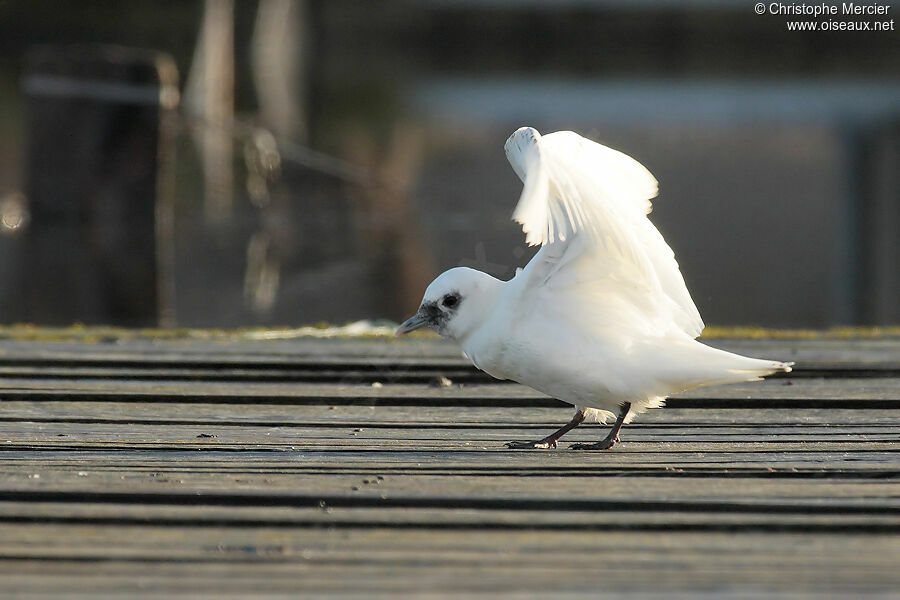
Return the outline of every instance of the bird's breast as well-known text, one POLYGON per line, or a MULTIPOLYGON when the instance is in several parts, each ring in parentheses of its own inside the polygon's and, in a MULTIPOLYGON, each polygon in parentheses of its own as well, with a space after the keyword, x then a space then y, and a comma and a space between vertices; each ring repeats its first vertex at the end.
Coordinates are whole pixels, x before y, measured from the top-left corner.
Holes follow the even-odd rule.
POLYGON ((507 350, 503 336, 480 336, 476 335, 467 340, 463 345, 463 350, 475 366, 479 369, 498 379, 512 379, 509 371, 506 358, 507 350))

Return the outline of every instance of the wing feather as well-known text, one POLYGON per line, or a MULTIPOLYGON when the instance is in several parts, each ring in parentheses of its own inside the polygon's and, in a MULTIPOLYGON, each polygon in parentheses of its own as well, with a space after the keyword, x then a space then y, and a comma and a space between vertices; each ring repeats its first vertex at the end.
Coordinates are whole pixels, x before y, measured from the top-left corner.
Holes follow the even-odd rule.
POLYGON ((597 311, 616 312, 637 322, 651 323, 655 330, 668 323, 695 338, 703 328, 702 319, 686 287, 673 252, 647 217, 652 208, 650 200, 657 195, 658 182, 645 167, 629 156, 586 139, 572 132, 559 132, 542 136, 533 128, 525 127, 518 130, 506 141, 505 150, 510 163, 523 182, 523 191, 512 218, 523 226, 527 244, 544 246, 522 273, 532 287, 547 286, 557 290, 563 288, 587 306, 597 303, 597 311))

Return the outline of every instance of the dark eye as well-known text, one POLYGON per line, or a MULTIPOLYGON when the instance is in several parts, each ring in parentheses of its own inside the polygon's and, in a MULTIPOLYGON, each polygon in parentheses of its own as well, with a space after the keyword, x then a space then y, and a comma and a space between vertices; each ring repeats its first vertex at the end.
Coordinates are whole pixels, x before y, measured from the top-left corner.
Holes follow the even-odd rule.
POLYGON ((458 303, 459 299, 456 295, 450 294, 444 296, 442 303, 445 307, 451 308, 455 307, 458 303))

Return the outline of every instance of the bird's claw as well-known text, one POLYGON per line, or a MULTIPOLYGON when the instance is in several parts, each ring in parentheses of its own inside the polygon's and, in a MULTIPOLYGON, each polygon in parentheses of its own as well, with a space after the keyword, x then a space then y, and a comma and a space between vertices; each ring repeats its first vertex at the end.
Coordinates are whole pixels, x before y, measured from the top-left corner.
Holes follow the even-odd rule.
POLYGON ((608 450, 615 446, 619 441, 618 437, 610 439, 604 439, 603 441, 591 444, 587 443, 576 443, 569 446, 569 450, 608 450))
POLYGON ((517 441, 509 442, 505 445, 509 449, 550 449, 557 448, 558 444, 556 440, 550 440, 544 439, 539 441, 529 442, 523 442, 517 441))

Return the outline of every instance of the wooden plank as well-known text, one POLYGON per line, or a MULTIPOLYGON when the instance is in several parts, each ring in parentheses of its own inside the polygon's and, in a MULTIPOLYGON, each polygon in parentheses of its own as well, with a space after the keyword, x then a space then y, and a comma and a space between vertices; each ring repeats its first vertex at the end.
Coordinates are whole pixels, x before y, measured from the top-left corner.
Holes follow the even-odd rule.
POLYGON ((752 473, 701 473, 671 469, 667 472, 638 472, 570 470, 560 473, 551 468, 521 472, 516 470, 484 472, 447 469, 444 473, 411 468, 401 473, 395 469, 373 472, 330 469, 327 465, 318 468, 292 469, 290 464, 262 467, 250 464, 227 464, 220 471, 208 464, 156 464, 141 468, 130 465, 112 465, 87 462, 65 465, 38 463, 6 466, 0 474, 0 494, 16 492, 86 494, 102 489, 105 493, 137 494, 178 493, 293 494, 299 496, 378 500, 411 498, 478 499, 492 502, 499 498, 519 498, 564 500, 641 502, 646 498, 664 499, 668 502, 716 502, 747 506, 796 505, 812 509, 828 507, 850 511, 860 508, 894 511, 900 510, 900 484, 896 479, 873 473, 868 478, 828 479, 807 476, 777 477, 767 471, 752 473))
MULTIPOLYGON (((781 561, 795 562, 798 547, 815 543, 816 539, 804 534, 786 534, 780 537, 781 544, 775 548, 762 535, 749 533, 736 536, 725 533, 704 534, 681 532, 661 535, 638 531, 582 532, 526 531, 486 532, 483 541, 456 531, 425 532, 412 529, 400 532, 378 528, 351 528, 342 535, 324 535, 308 528, 261 528, 249 533, 238 528, 218 527, 97 526, 91 530, 83 525, 8 524, 3 526, 3 539, 0 543, 0 556, 10 557, 26 553, 15 548, 27 545, 29 555, 37 559, 52 560, 92 557, 125 560, 131 559, 179 561, 217 560, 231 563, 240 569, 241 563, 322 561, 326 557, 350 562, 415 563, 415 555, 427 554, 429 562, 439 559, 460 565, 473 564, 559 568, 572 561, 584 568, 596 560, 595 553, 606 549, 612 562, 624 564, 639 557, 649 545, 657 545, 659 553, 679 551, 684 559, 706 554, 711 566, 734 567, 735 562, 769 568, 781 561), (507 552, 492 551, 502 534, 511 545, 507 552), (68 548, 61 548, 53 542, 55 537, 63 537, 72 541, 68 548), (745 560, 737 560, 733 544, 740 545, 745 560), (534 550, 544 548, 546 556, 534 550), (608 552, 608 547, 615 547, 617 552, 608 552)), ((884 577, 892 564, 888 551, 897 541, 890 536, 873 536, 871 547, 866 547, 843 534, 822 534, 821 544, 813 556, 823 566, 844 562, 844 567, 885 569, 884 577)))
MULTIPOLYGON (((187 403, 172 401, 161 407, 158 403, 87 401, 74 400, 54 402, 4 400, 0 406, 0 420, 9 422, 24 421, 32 423, 104 423, 172 425, 217 425, 298 426, 309 427, 342 425, 351 428, 402 428, 415 429, 423 427, 504 429, 530 427, 555 427, 570 419, 573 410, 569 405, 506 407, 485 402, 482 406, 457 407, 451 404, 416 406, 336 404, 303 404, 289 405, 258 403, 251 397, 244 403, 187 403)), ((766 427, 800 430, 811 428, 833 428, 838 433, 843 425, 877 430, 884 427, 896 427, 900 418, 898 411, 881 409, 811 409, 799 411, 792 409, 685 409, 667 407, 646 412, 625 430, 647 427, 680 429, 684 427, 724 428, 725 433, 739 427, 766 427)))
POLYGON ((612 476, 676 475, 727 478, 749 476, 781 478, 828 478, 833 480, 874 478, 889 479, 897 476, 898 465, 862 455, 830 464, 821 453, 807 453, 805 462, 792 462, 790 458, 805 457, 800 451, 768 462, 753 463, 751 459, 765 457, 765 452, 732 454, 734 460, 728 461, 728 452, 706 453, 676 452, 638 452, 623 443, 622 448, 601 454, 562 450, 533 453, 476 450, 449 451, 439 454, 428 451, 409 451, 386 454, 386 450, 303 451, 260 447, 226 451, 214 447, 203 451, 188 448, 95 450, 25 449, 5 451, 3 461, 25 478, 41 469, 71 466, 77 470, 92 469, 120 469, 141 472, 147 469, 160 470, 189 468, 237 472, 347 473, 365 475, 392 474, 404 476, 417 473, 455 474, 465 478, 507 474, 529 477, 545 474, 574 475, 590 474, 596 471, 612 476))
MULTIPOLYGON (((454 372, 461 378, 490 381, 488 377, 476 371, 454 343, 430 338, 308 339, 252 341, 225 337, 217 341, 190 339, 149 340, 145 339, 121 339, 112 344, 0 340, 0 367, 14 375, 17 369, 54 368, 80 369, 85 374, 97 369, 96 377, 102 375, 103 370, 120 369, 120 375, 164 374, 168 368, 171 376, 188 376, 190 370, 196 370, 195 376, 210 377, 233 369, 232 377, 268 376, 272 378, 294 378, 315 375, 316 370, 335 369, 335 374, 319 373, 319 377, 337 377, 337 373, 362 378, 378 373, 383 377, 393 374, 397 377, 421 372, 423 376, 431 376, 436 372, 454 372)), ((795 362, 795 376, 812 375, 876 376, 880 374, 900 375, 900 338, 862 339, 738 340, 719 339, 705 340, 709 345, 754 356, 795 362)))
POLYGON ((645 551, 645 546, 656 545, 658 552, 707 553, 726 563, 740 553, 756 554, 755 559, 785 560, 796 553, 796 546, 820 542, 812 557, 845 560, 858 566, 866 556, 875 560, 876 565, 895 566, 889 551, 896 548, 897 536, 871 536, 870 545, 845 534, 822 534, 818 536, 790 533, 776 537, 782 544, 773 544, 770 536, 752 532, 735 535, 725 532, 674 532, 666 535, 640 531, 563 531, 541 530, 484 531, 484 539, 473 538, 467 531, 444 530, 426 531, 411 528, 399 531, 390 528, 368 527, 349 528, 338 534, 317 528, 295 527, 261 527, 253 531, 243 528, 212 525, 177 528, 154 525, 100 525, 93 527, 80 524, 8 523, 2 526, 1 554, 8 556, 14 552, 13 544, 27 544, 48 557, 64 555, 68 550, 53 543, 61 538, 70 542, 67 549, 73 554, 88 551, 113 558, 122 551, 139 552, 149 556, 171 553, 170 559, 209 556, 251 560, 269 555, 281 555, 291 560, 308 559, 328 553, 335 555, 354 555, 361 559, 378 552, 424 552, 464 560, 467 553, 474 562, 489 561, 500 565, 522 561, 534 565, 540 563, 556 566, 571 559, 586 564, 597 559, 591 552, 605 549, 613 560, 627 561, 631 553, 645 551), (510 545, 507 552, 499 553, 492 550, 505 541, 506 537, 510 545), (547 556, 532 552, 536 548, 545 548, 547 556), (618 547, 622 556, 608 550, 618 547), (732 547, 736 543, 742 546, 741 552, 732 547))
MULTIPOLYGON (((816 473, 825 477, 860 477, 871 472, 873 477, 897 477, 897 451, 828 451, 806 452, 802 449, 770 451, 761 447, 733 453, 727 445, 716 448, 705 446, 666 451, 652 446, 645 451, 626 446, 619 452, 602 454, 563 450, 539 453, 508 452, 498 448, 492 451, 476 448, 404 447, 400 445, 385 444, 312 450, 283 447, 250 446, 226 449, 214 447, 203 453, 214 465, 227 459, 248 461, 271 460, 273 456, 281 456, 282 460, 304 463, 318 463, 332 469, 344 468, 359 471, 373 471, 377 474, 410 470, 417 467, 445 470, 452 468, 493 470, 518 469, 562 463, 564 467, 574 469, 604 469, 613 472, 657 472, 665 470, 710 474, 723 471, 753 473, 768 471, 775 474, 787 472, 816 473)), ((10 463, 24 459, 23 466, 38 458, 48 461, 58 461, 70 457, 84 461, 84 469, 94 468, 98 459, 137 463, 144 461, 161 466, 198 457, 198 450, 188 447, 97 447, 32 449, 25 447, 5 452, 2 458, 10 463), (116 459, 106 459, 111 454, 117 454, 116 459)))
MULTIPOLYGON (((698 580, 717 592, 708 596, 701 589, 696 597, 720 597, 723 592, 759 595, 777 589, 797 597, 827 597, 834 594, 884 593, 897 583, 896 570, 889 561, 893 540, 875 537, 870 546, 841 535, 809 535, 709 534, 673 533, 652 536, 638 532, 617 533, 487 532, 475 537, 447 532, 363 530, 320 531, 314 538, 301 531, 220 529, 207 531, 188 528, 179 533, 143 528, 112 530, 101 529, 91 532, 98 543, 76 555, 52 557, 51 550, 37 547, 35 557, 0 559, 0 573, 6 586, 48 593, 87 589, 110 592, 165 593, 231 592, 256 595, 268 591, 294 595, 301 592, 338 595, 409 594, 445 597, 449 590, 503 597, 561 593, 641 597, 641 593, 678 597, 679 591, 696 590, 698 580), (163 557, 139 544, 141 540, 154 540, 173 555, 163 557), (121 550, 119 557, 101 552, 104 541, 121 550), (584 574, 603 568, 603 586, 584 574), (398 548, 384 549, 384 541, 398 544, 398 548)), ((59 530, 69 539, 85 538, 88 532, 77 527, 59 530)), ((29 536, 28 530, 11 532, 18 538, 29 536)))
MULTIPOLYGON (((30 379, 4 378, 0 390, 0 397, 5 401, 25 401, 30 400, 67 401, 92 399, 125 402, 154 402, 169 401, 192 402, 232 401, 250 398, 260 402, 331 404, 364 403, 420 405, 433 404, 467 406, 486 404, 509 406, 558 406, 566 405, 519 384, 430 386, 417 384, 350 385, 257 382, 145 381, 134 380, 30 379)), ((811 379, 768 380, 702 388, 674 396, 668 400, 668 406, 678 408, 700 407, 713 408, 770 408, 787 407, 818 408, 830 406, 852 408, 900 408, 900 380, 891 378, 853 379, 811 379)))
POLYGON ((276 494, 263 498, 258 495, 218 495, 212 492, 144 495, 72 493, 44 494, 4 493, 0 501, 0 527, 18 523, 36 523, 64 525, 191 527, 271 527, 323 529, 391 528, 401 530, 477 532, 537 530, 575 532, 585 531, 706 532, 779 532, 899 536, 900 518, 895 512, 868 508, 823 507, 816 509, 779 504, 776 510, 758 504, 694 503, 658 502, 653 505, 635 503, 590 501, 574 504, 547 499, 526 504, 511 498, 466 503, 450 498, 389 499, 346 501, 325 495, 307 496, 276 494))
MULTIPOLYGON (((421 361, 444 359, 462 360, 461 350, 455 343, 431 337, 364 337, 308 338, 253 340, 242 338, 239 333, 206 339, 175 337, 165 339, 161 337, 104 339, 92 343, 89 336, 83 341, 40 341, 41 333, 37 331, 35 340, 0 339, 0 355, 5 360, 61 360, 77 362, 85 360, 133 360, 143 362, 192 360, 230 360, 234 363, 255 363, 281 359, 289 361, 312 357, 325 359, 360 358, 376 363, 385 359, 397 364, 406 359, 421 361)), ((818 361, 856 365, 895 364, 900 360, 900 338, 887 336, 868 338, 737 339, 700 339, 705 344, 727 350, 774 359, 813 363, 818 361)))
MULTIPOLYGON (((164 428, 155 423, 147 424, 130 423, 126 431, 120 423, 58 422, 46 419, 36 423, 26 421, 0 422, 0 439, 7 444, 60 444, 68 446, 72 443, 173 444, 191 443, 200 448, 233 444, 249 444, 263 441, 267 444, 300 443, 304 445, 315 445, 320 441, 343 440, 350 444, 403 440, 412 441, 432 441, 450 446, 468 442, 498 442, 513 436, 535 436, 543 425, 517 424, 512 417, 509 422, 465 428, 456 423, 434 423, 416 425, 362 425, 354 427, 347 423, 323 424, 286 424, 282 422, 264 426, 253 424, 219 424, 173 423, 164 428)), ((628 441, 636 443, 707 443, 751 444, 755 443, 866 444, 872 448, 900 441, 900 432, 895 425, 886 424, 882 426, 834 425, 816 426, 810 423, 804 427, 769 425, 763 427, 741 424, 713 427, 707 426, 697 427, 686 424, 676 428, 637 423, 628 428, 628 441)), ((563 439, 590 438, 605 433, 609 426, 586 424, 563 439)), ((810 451, 816 451, 816 446, 810 445, 810 451)))
POLYGON ((797 460, 797 455, 776 461, 764 460, 772 455, 739 456, 729 462, 727 453, 710 454, 644 455, 643 459, 623 456, 602 461, 570 453, 566 455, 529 458, 471 453, 451 453, 438 457, 431 453, 405 453, 385 461, 383 452, 306 453, 267 451, 216 452, 162 451, 121 449, 113 453, 106 451, 62 451, 58 450, 22 451, 2 455, 13 471, 8 481, 21 483, 44 473, 53 486, 48 474, 61 469, 87 474, 110 472, 122 479, 138 480, 152 474, 161 481, 180 488, 183 472, 221 472, 223 477, 233 475, 236 483, 247 481, 251 474, 259 474, 267 484, 282 474, 288 476, 348 474, 364 479, 395 477, 403 478, 432 475, 450 475, 481 485, 491 476, 519 476, 539 483, 546 476, 590 476, 596 472, 610 478, 651 477, 720 478, 740 488, 742 478, 769 479, 893 482, 898 476, 897 460, 868 460, 863 456, 841 462, 821 460, 797 460), (675 465, 664 461, 668 458, 679 458, 675 465))
MULTIPOLYGON (((191 446, 200 449, 250 448, 260 444, 273 448, 288 446, 298 450, 323 450, 391 447, 395 450, 504 450, 501 445, 512 439, 529 439, 541 436, 541 427, 518 428, 508 425, 497 430, 484 428, 467 429, 424 426, 417 428, 365 428, 340 425, 333 427, 287 427, 170 425, 163 429, 156 425, 131 424, 125 431, 120 424, 23 423, 0 423, 0 438, 5 449, 24 447, 35 449, 59 447, 69 449, 102 446, 125 448, 142 448, 191 446)), ((635 425, 622 435, 630 451, 715 451, 723 446, 733 447, 735 452, 759 451, 846 452, 889 452, 897 449, 900 433, 897 429, 888 427, 873 431, 868 428, 846 427, 842 430, 800 431, 793 429, 774 432, 768 428, 741 427, 712 431, 707 428, 654 429, 635 425)), ((609 427, 586 425, 567 435, 564 441, 586 441, 603 437, 609 427)))

